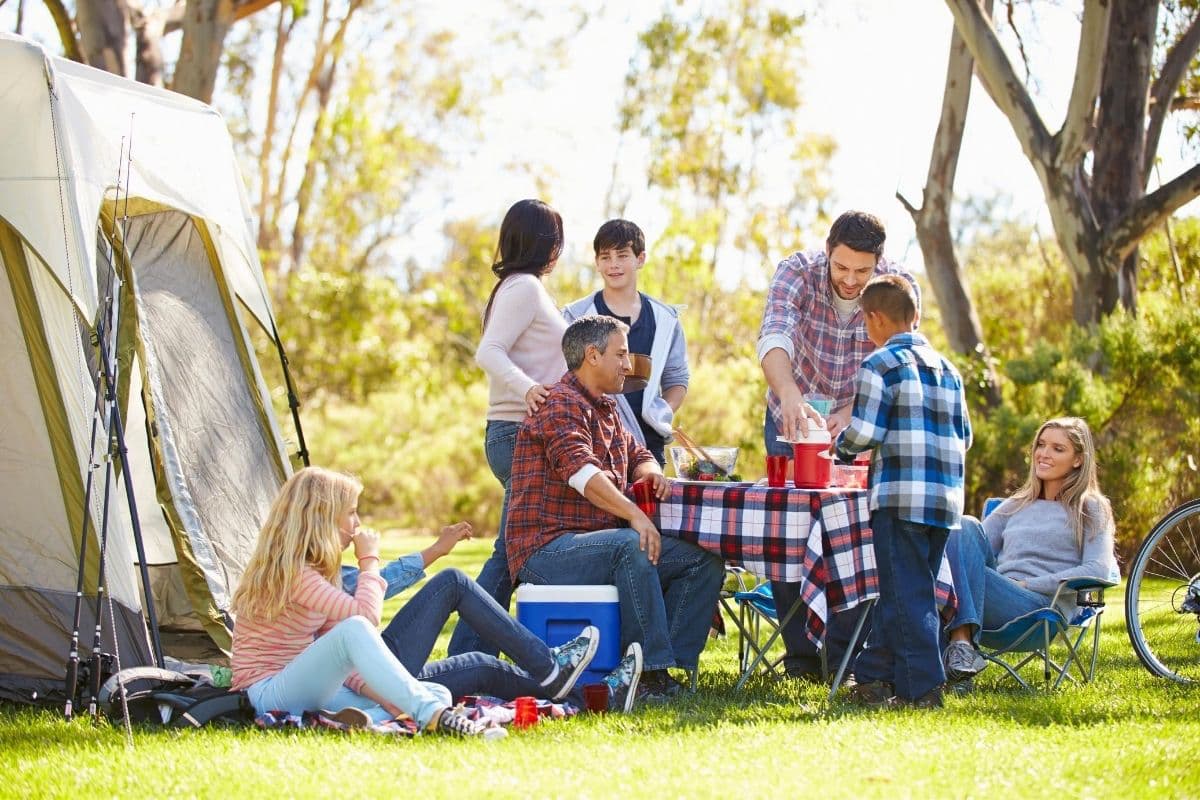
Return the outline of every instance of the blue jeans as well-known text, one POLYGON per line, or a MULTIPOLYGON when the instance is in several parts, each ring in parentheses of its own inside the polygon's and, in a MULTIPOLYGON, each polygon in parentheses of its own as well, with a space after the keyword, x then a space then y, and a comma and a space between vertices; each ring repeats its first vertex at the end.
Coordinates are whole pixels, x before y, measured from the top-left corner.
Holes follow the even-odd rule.
POLYGON ((950 631, 963 625, 972 625, 972 638, 977 644, 981 629, 993 630, 1018 617, 1049 605, 1051 598, 1020 586, 996 570, 997 562, 980 522, 973 517, 963 516, 961 529, 952 530, 947 541, 946 554, 951 567, 958 604, 955 617, 947 627, 950 631))
MULTIPOLYGON (((505 611, 509 608, 513 587, 509 573, 504 535, 510 494, 510 482, 513 453, 520 424, 515 422, 488 420, 485 432, 485 453, 492 472, 504 488, 502 510, 493 551, 476 578, 477 582, 505 611)), ((495 656, 498 651, 474 630, 466 620, 460 619, 453 632, 448 647, 448 654, 453 656, 471 652, 480 652, 495 656)))
POLYGON ((794 454, 794 449, 791 444, 777 441, 777 437, 781 434, 769 408, 765 411, 764 426, 764 439, 765 451, 767 455, 785 455, 790 459, 794 454))
MULTIPOLYGON (((542 681, 551 676, 555 664, 548 647, 504 610, 474 581, 458 569, 450 568, 436 574, 398 611, 382 633, 383 642, 405 668, 420 680, 444 685, 455 699, 472 694, 486 694, 509 700, 519 696, 546 696, 542 681), (486 653, 472 652, 425 664, 446 621, 455 612, 494 649, 505 653, 515 661, 515 666, 486 653)), ((582 707, 582 695, 580 690, 572 700, 582 707)))
POLYGON ((628 527, 584 533, 564 533, 531 555, 519 573, 519 581, 537 584, 611 584, 617 586, 623 651, 633 641, 641 643, 645 670, 675 667, 695 669, 705 644, 725 569, 717 556, 678 538, 663 535, 659 564, 654 566, 639 548, 639 533, 628 527))
POLYGON ((357 672, 371 689, 393 705, 412 716, 424 728, 437 710, 451 705, 451 694, 443 686, 418 681, 388 650, 376 629, 364 617, 354 616, 341 621, 326 633, 319 637, 281 671, 248 687, 247 693, 258 714, 273 710, 284 710, 297 715, 308 710, 325 709, 335 711, 350 706, 364 709, 376 723, 390 719, 393 715, 374 701, 351 691, 342 684, 352 672, 357 672))
POLYGON ((873 626, 863 650, 856 659, 854 673, 859 682, 883 681, 894 684, 896 697, 911 700, 921 697, 945 682, 939 636, 941 627, 935 596, 935 580, 944 553, 948 529, 901 520, 889 508, 872 511, 871 522, 879 580, 880 598, 874 613, 873 626))

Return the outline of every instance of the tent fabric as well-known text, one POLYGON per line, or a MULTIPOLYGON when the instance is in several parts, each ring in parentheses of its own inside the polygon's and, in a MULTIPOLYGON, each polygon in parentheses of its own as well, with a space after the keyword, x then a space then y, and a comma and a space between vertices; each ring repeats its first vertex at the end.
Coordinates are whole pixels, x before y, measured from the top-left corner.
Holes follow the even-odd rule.
POLYGON ((32 42, 0 32, 0 112, 21 123, 8 126, 0 161, 0 374, 6 400, 0 406, 0 649, 0 697, 27 700, 61 690, 71 634, 81 535, 87 543, 80 642, 83 659, 90 653, 98 590, 99 536, 107 533, 104 584, 110 600, 101 607, 104 652, 120 651, 122 668, 152 663, 153 655, 124 474, 127 469, 143 535, 145 562, 161 629, 205 629, 212 644, 229 647, 229 603, 270 502, 291 468, 243 319, 254 319, 268 331, 275 329, 255 247, 254 227, 228 132, 216 111, 193 100, 50 56, 32 42), (105 316, 104 348, 118 357, 117 404, 125 421, 126 458, 108 460, 107 409, 96 414, 97 324, 105 316))

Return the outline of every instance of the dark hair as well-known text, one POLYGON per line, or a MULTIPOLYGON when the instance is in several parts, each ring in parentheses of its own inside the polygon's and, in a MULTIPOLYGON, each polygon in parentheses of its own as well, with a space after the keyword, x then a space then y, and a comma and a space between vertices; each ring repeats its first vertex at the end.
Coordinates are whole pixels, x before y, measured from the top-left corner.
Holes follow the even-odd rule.
POLYGON ((642 231, 635 223, 622 219, 612 219, 601 225, 594 238, 593 245, 594 253, 598 257, 603 250, 630 247, 636 257, 645 252, 645 239, 642 231))
POLYGON ((630 327, 621 321, 609 316, 592 314, 580 317, 569 325, 562 338, 562 349, 568 369, 574 371, 581 367, 588 346, 594 346, 602 353, 606 352, 609 340, 613 333, 623 330, 627 335, 630 327))
POLYGON ((530 274, 538 276, 545 274, 549 265, 557 259, 561 253, 564 241, 563 226, 561 215, 544 202, 534 199, 526 199, 516 202, 506 213, 501 225, 492 271, 499 279, 490 294, 484 314, 485 327, 496 293, 505 279, 513 274, 530 274))
POLYGON ((871 253, 877 257, 882 256, 886 233, 882 222, 875 216, 865 212, 855 211, 847 211, 838 217, 832 225, 826 241, 827 248, 830 252, 839 245, 845 245, 853 251, 871 253))
POLYGON ((864 315, 871 312, 880 312, 892 322, 911 325, 916 315, 916 299, 911 285, 908 280, 901 276, 893 274, 883 274, 872 278, 865 286, 860 296, 860 305, 864 315))

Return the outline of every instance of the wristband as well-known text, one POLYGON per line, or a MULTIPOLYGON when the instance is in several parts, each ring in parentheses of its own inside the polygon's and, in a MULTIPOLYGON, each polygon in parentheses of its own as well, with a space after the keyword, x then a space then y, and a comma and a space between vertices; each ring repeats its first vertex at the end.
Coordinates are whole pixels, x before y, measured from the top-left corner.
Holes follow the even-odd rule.
POLYGON ((368 555, 357 559, 359 566, 360 570, 363 569, 363 561, 374 560, 376 563, 376 567, 381 561, 380 557, 375 555, 368 555))

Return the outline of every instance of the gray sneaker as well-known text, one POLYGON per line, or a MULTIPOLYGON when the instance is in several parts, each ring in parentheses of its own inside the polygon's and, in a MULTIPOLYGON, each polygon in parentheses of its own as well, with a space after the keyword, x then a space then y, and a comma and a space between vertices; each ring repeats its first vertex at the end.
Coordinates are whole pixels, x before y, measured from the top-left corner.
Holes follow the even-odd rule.
POLYGON ((436 734, 464 737, 476 737, 486 740, 492 740, 507 737, 507 731, 500 727, 469 719, 458 707, 451 708, 447 706, 439 715, 429 731, 436 734))
POLYGON ((585 671, 595 655, 599 644, 600 633, 597 627, 588 625, 575 639, 550 650, 559 670, 558 676, 547 687, 552 700, 557 701, 567 696, 572 690, 581 674, 585 671))
POLYGON ((609 710, 628 712, 632 710, 636 697, 638 684, 642 671, 643 663, 641 645, 634 641, 628 647, 625 655, 614 670, 604 677, 603 681, 609 688, 609 710))
POLYGON ((953 641, 946 647, 943 657, 946 675, 949 681, 957 681, 974 676, 987 667, 987 661, 970 643, 962 641, 953 641))

